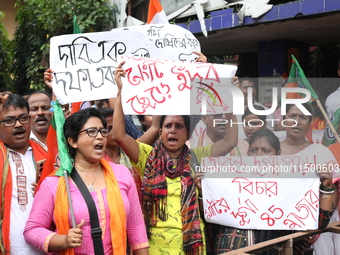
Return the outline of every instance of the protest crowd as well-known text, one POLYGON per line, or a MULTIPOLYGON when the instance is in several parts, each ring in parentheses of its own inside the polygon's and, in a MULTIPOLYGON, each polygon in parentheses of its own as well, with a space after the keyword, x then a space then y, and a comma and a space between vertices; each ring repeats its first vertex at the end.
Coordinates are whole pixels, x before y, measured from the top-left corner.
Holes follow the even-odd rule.
MULTIPOLYGON (((316 126, 315 105, 306 103, 300 105, 313 115, 306 114, 297 104, 287 104, 285 114, 281 116, 279 105, 273 114, 263 115, 254 112, 269 110, 257 100, 258 80, 247 77, 230 77, 230 84, 243 93, 244 114, 234 114, 230 111, 197 115, 132 115, 124 113, 124 82, 129 74, 125 62, 121 61, 113 72, 117 93, 112 99, 103 94, 101 99, 74 103, 60 104, 54 92, 53 80, 57 78, 53 69, 47 69, 44 74, 44 82, 48 91, 34 91, 27 95, 20 95, 6 91, 0 91, 0 161, 1 165, 0 238, 0 253, 17 255, 54 254, 76 255, 85 254, 121 255, 125 254, 144 255, 150 254, 189 255, 222 254, 309 228, 322 229, 332 222, 339 221, 339 179, 340 149, 336 138, 323 144, 314 141, 312 129, 316 126), (280 161, 303 160, 295 171, 314 166, 313 184, 309 183, 310 179, 299 179, 296 186, 285 179, 278 181, 272 175, 269 181, 250 181, 249 175, 220 183, 217 179, 208 178, 200 169, 212 162, 226 166, 239 164, 245 166, 250 162, 272 160, 280 161), (264 213, 261 208, 262 200, 253 200, 253 194, 264 195, 272 206, 264 213), (296 194, 298 201, 279 198, 278 193, 296 194), (236 185, 240 188, 229 194, 217 190, 236 185), (249 224, 256 218, 266 226, 249 224), (299 211, 287 212, 286 205, 299 211), (301 192, 310 196, 298 197, 301 192), (233 196, 238 207, 231 203, 233 196), (235 126, 229 123, 244 123, 235 126)), ((294 243, 294 254, 340 255, 340 234, 324 233, 294 243)), ((339 89, 327 98, 325 107, 331 121, 339 117, 339 89)), ((267 255, 281 255, 283 250, 278 247, 258 254, 267 255)), ((194 52, 198 64, 209 62, 202 52, 194 52)), ((289 95, 297 99, 301 95, 289 95)), ((340 77, 340 58, 338 69, 340 77)))
MULTIPOLYGON (((122 80, 126 75, 123 61, 115 70, 115 80, 118 87, 117 97, 113 98, 81 103, 81 109, 72 113, 75 104, 60 107, 62 116, 57 116, 58 112, 51 110, 56 103, 55 96, 41 91, 35 91, 25 97, 4 90, 1 95, 1 157, 3 164, 2 181, 2 219, 1 252, 15 254, 205 254, 219 254, 288 234, 293 230, 263 230, 242 229, 220 224, 210 223, 205 220, 206 213, 203 208, 204 193, 202 187, 203 174, 195 171, 193 164, 200 164, 203 157, 239 156, 314 155, 319 163, 336 165, 336 158, 328 148, 321 144, 308 141, 306 137, 313 119, 313 115, 306 115, 295 105, 287 105, 286 123, 296 121, 297 125, 293 127, 284 127, 285 138, 280 141, 273 131, 256 123, 263 121, 265 117, 251 113, 245 99, 245 112, 241 119, 253 125, 245 125, 240 135, 237 125, 213 125, 215 118, 237 122, 237 116, 230 113, 204 115, 200 117, 180 115, 152 116, 148 124, 143 123, 144 130, 137 127, 131 117, 124 114, 122 104, 122 80), (63 139, 67 148, 64 152, 54 153, 59 142, 53 132, 57 118, 66 118, 63 128, 63 139), (69 155, 72 172, 67 185, 60 169, 65 162, 61 153, 69 155), (73 206, 71 212, 66 188, 68 184, 73 206), (192 122, 196 123, 195 128, 189 129, 192 122)), ((338 220, 338 180, 328 173, 320 176, 320 185, 318 228, 325 228, 329 222, 338 220)), ((338 234, 323 233, 319 236, 297 242, 294 248, 294 254, 303 254, 311 249, 316 254, 337 254, 338 234)), ((234 77, 231 82, 236 88, 251 83, 256 99, 256 86, 254 80, 234 77)), ((53 70, 49 69, 45 71, 44 82, 52 90, 53 70)), ((272 250, 261 254, 280 254, 279 250, 272 250)), ((254 102, 257 109, 263 110, 264 106, 254 102)), ((304 104, 309 111, 314 112, 309 105, 304 104)))

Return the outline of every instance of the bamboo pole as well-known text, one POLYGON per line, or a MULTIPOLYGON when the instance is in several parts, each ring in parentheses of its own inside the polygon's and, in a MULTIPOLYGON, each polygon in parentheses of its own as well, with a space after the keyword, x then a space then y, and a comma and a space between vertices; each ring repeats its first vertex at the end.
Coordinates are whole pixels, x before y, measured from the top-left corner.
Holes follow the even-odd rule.
POLYGON ((76 224, 75 216, 73 207, 71 195, 70 190, 68 179, 68 174, 66 170, 64 170, 64 176, 66 184, 66 188, 67 192, 69 206, 71 218, 72 224, 72 228, 76 228, 77 227, 76 224))

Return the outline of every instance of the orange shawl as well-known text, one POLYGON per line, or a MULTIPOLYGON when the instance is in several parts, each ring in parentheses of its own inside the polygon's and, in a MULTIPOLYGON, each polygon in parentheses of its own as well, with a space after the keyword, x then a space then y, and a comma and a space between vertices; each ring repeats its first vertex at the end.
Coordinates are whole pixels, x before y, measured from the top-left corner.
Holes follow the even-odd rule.
MULTIPOLYGON (((10 242, 9 238, 10 230, 10 222, 12 190, 12 179, 8 157, 9 151, 5 146, 3 142, 0 142, 0 165, 1 169, 0 174, 0 180, 1 178, 0 187, 1 196, 0 203, 0 226, 2 226, 2 232, 0 236, 0 250, 1 254, 10 253, 10 242)), ((35 164, 40 161, 46 159, 47 153, 45 149, 35 142, 29 139, 29 144, 32 148, 33 156, 35 164)))
MULTIPOLYGON (((106 160, 102 159, 100 162, 104 169, 104 175, 106 183, 107 189, 107 197, 110 214, 110 226, 115 226, 110 228, 111 237, 113 250, 115 255, 126 255, 126 218, 124 206, 117 180, 110 165, 106 160)), ((66 188, 65 178, 61 177, 59 180, 57 189, 56 194, 56 198, 54 210, 54 217, 56 220, 57 233, 66 235, 70 227, 68 216, 69 207, 67 195, 66 188)), ((68 249, 60 252, 61 255, 74 255, 74 249, 68 249)))

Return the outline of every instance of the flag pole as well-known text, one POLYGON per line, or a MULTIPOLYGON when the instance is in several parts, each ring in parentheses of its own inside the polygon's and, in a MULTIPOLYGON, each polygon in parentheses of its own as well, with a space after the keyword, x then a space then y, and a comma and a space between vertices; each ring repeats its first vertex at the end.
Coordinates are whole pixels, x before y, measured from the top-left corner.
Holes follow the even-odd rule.
POLYGON ((294 82, 295 78, 296 79, 298 73, 300 76, 300 78, 305 80, 305 82, 304 87, 311 93, 312 99, 313 97, 317 104, 317 105, 322 113, 326 121, 335 137, 336 141, 340 144, 340 139, 338 134, 331 122, 318 97, 318 96, 310 84, 303 71, 298 62, 294 56, 295 55, 291 55, 292 59, 292 65, 288 81, 292 78, 294 82), (294 70, 293 77, 291 77, 292 71, 293 70, 294 70), (295 66, 297 67, 293 68, 293 64, 297 65, 295 66), (297 74, 295 68, 296 69, 298 69, 297 74), (300 74, 299 72, 300 70, 300 74))
MULTIPOLYGON (((64 135, 62 129, 61 123, 63 124, 65 120, 66 119, 62 118, 63 121, 59 121, 57 130, 58 144, 58 150, 60 155, 63 171, 62 173, 65 179, 66 188, 69 207, 71 217, 72 227, 72 228, 76 228, 77 227, 75 217, 71 194, 68 179, 68 174, 72 172, 66 171, 73 168, 67 151, 66 145, 63 140, 64 135)), ((77 34, 81 33, 81 30, 77 22, 76 15, 73 15, 73 34, 77 34)), ((59 106, 58 108, 58 117, 64 117, 63 112, 60 112, 59 106)), ((59 103, 56 105, 60 106, 59 103)))
POLYGON ((76 224, 75 216, 73 207, 71 194, 70 192, 70 188, 68 180, 68 172, 65 170, 63 171, 66 185, 66 188, 68 200, 70 212, 72 224, 72 228, 76 228, 77 227, 76 224))
POLYGON ((72 224, 72 228, 76 228, 76 224, 71 195, 68 177, 71 173, 73 168, 73 165, 70 158, 66 144, 66 140, 64 135, 63 128, 65 120, 64 114, 58 101, 58 99, 53 105, 54 114, 53 117, 55 125, 57 141, 58 151, 60 159, 60 166, 55 175, 60 176, 60 178, 64 177, 65 179, 66 189, 68 201, 72 224))
POLYGON ((316 100, 315 98, 317 105, 322 113, 333 134, 335 137, 336 141, 340 144, 340 138, 337 132, 331 122, 328 116, 321 103, 319 99, 317 98, 316 100))

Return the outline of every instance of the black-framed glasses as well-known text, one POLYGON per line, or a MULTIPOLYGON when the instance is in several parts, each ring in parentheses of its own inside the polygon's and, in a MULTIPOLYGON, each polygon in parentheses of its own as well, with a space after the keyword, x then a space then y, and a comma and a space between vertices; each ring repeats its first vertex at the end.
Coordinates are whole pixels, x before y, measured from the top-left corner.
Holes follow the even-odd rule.
POLYGON ((8 118, 1 121, 4 125, 4 126, 9 127, 11 127, 15 125, 18 120, 21 124, 25 125, 23 124, 28 124, 30 121, 31 116, 27 115, 22 115, 24 116, 21 116, 17 118, 8 118))
POLYGON ((110 129, 108 128, 102 128, 98 129, 93 127, 91 127, 80 131, 79 133, 86 132, 89 137, 96 137, 98 134, 99 131, 103 137, 108 137, 110 132, 110 129))

